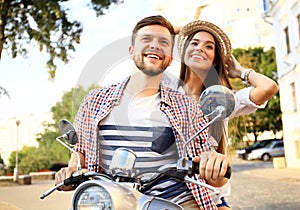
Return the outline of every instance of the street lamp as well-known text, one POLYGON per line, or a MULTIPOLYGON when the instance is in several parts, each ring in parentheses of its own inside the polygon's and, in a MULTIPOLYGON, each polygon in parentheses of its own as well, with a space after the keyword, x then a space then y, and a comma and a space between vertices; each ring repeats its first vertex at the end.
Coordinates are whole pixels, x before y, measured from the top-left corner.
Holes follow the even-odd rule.
POLYGON ((17 138, 16 153, 16 162, 14 170, 14 181, 17 182, 18 182, 19 178, 18 163, 18 145, 19 133, 19 129, 20 121, 18 120, 16 121, 17 129, 17 138))

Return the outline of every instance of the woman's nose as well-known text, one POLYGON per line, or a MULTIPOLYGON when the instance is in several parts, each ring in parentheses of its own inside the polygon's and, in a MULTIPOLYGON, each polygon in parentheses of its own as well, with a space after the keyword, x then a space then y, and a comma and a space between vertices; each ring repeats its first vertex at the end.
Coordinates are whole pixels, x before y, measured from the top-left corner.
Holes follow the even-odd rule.
POLYGON ((200 44, 199 44, 196 49, 198 51, 199 51, 203 52, 204 50, 204 46, 200 44))

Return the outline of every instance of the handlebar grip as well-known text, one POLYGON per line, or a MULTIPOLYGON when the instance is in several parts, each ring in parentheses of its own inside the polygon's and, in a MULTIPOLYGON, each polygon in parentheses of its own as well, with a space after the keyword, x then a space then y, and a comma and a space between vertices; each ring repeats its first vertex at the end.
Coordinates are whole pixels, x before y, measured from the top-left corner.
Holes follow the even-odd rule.
POLYGON ((232 169, 231 171, 231 166, 228 166, 227 170, 224 176, 226 178, 230 179, 231 177, 232 169))
MULTIPOLYGON (((191 175, 195 174, 199 174, 199 166, 198 162, 197 164, 194 162, 192 162, 192 164, 191 175)), ((226 178, 230 179, 231 177, 232 169, 231 171, 231 166, 228 166, 227 170, 224 176, 226 178)))

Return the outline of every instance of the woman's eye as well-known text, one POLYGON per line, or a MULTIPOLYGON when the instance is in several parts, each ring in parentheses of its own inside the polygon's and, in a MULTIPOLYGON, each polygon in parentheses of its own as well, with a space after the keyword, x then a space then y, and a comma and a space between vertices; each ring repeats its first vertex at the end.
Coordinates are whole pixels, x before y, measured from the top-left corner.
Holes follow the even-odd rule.
POLYGON ((207 45, 206 48, 209 49, 213 49, 213 46, 209 45, 207 45))
POLYGON ((194 46, 197 46, 199 44, 196 42, 191 42, 190 44, 194 46))

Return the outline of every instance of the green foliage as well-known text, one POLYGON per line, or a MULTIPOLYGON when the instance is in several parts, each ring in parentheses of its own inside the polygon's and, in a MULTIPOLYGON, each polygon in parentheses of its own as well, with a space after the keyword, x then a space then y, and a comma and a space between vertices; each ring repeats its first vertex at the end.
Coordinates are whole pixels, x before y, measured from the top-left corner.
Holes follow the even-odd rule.
POLYGON ((39 149, 38 148, 34 148, 31 152, 26 154, 23 158, 19 165, 19 173, 22 174, 28 174, 31 172, 37 172, 42 169, 49 169, 51 165, 51 158, 50 160, 48 156, 50 154, 45 153, 41 153, 39 149))
POLYGON ((69 61, 68 52, 75 50, 75 44, 79 44, 82 31, 82 26, 80 22, 76 21, 70 21, 67 17, 67 12, 60 4, 64 1, 47 0, 33 1, 21 0, 23 1, 15 0, 10 1, 3 1, 0 3, 1 13, 1 17, 0 22, 4 23, 0 27, 2 33, 0 35, 2 47, 5 43, 5 48, 10 51, 13 59, 19 55, 25 55, 28 53, 26 48, 25 43, 29 44, 33 39, 39 46, 39 50, 41 51, 45 50, 49 55, 49 59, 47 62, 47 66, 49 69, 49 73, 51 78, 55 77, 56 66, 54 62, 55 57, 66 63, 69 61))
MULTIPOLYGON (((55 77, 56 69, 56 58, 64 62, 64 63, 68 63, 70 56, 70 52, 75 51, 75 45, 80 43, 80 39, 83 29, 82 24, 77 20, 71 20, 68 17, 68 9, 65 3, 69 0, 40 0, 36 1, 20 0, 2 0, 0 3, 0 60, 1 58, 2 50, 6 49, 11 55, 13 59, 20 55, 24 56, 28 53, 26 45, 32 44, 34 40, 38 45, 40 51, 44 51, 49 55, 49 59, 47 62, 48 71, 51 79, 55 77)), ((121 3, 122 1, 115 0, 111 1, 105 0, 91 0, 90 6, 95 10, 97 16, 104 14, 104 10, 109 8, 110 4, 115 3, 121 3)))
MULTIPOLYGON (((229 123, 229 134, 232 139, 233 144, 237 145, 247 133, 253 133, 256 141, 258 135, 265 131, 271 131, 275 134, 277 132, 282 130, 281 112, 280 105, 280 100, 279 93, 278 93, 269 101, 264 109, 258 109, 255 113, 248 115, 244 115, 234 119, 229 123)), ((238 49, 234 49, 233 54, 241 64, 243 66, 247 68, 252 68, 256 70, 256 71, 269 77, 275 81, 277 81, 277 73, 275 51, 274 47, 266 51, 265 52, 263 48, 259 47, 260 48, 238 49)), ((232 80, 233 87, 236 89, 239 89, 245 85, 239 80, 232 80)))
MULTIPOLYGON (((24 158, 25 157, 32 152, 33 152, 37 149, 35 147, 23 146, 23 148, 22 149, 18 151, 18 160, 19 166, 20 164, 24 158)), ((10 173, 12 173, 15 167, 16 163, 16 151, 13 151, 10 156, 9 160, 9 164, 7 172, 10 173)))
POLYGON ((105 14, 105 10, 107 10, 111 4, 118 4, 123 3, 123 0, 91 0, 91 4, 88 5, 93 8, 96 12, 97 17, 98 16, 103 15, 105 14))

